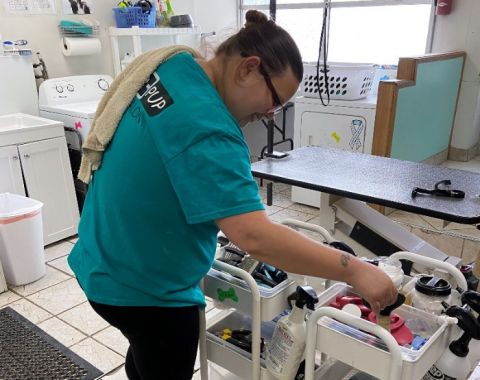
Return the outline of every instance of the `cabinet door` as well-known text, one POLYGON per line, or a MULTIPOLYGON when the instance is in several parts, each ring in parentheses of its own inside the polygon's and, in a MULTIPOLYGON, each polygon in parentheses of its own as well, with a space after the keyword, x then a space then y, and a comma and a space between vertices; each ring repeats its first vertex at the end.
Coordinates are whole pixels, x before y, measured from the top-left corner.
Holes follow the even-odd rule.
POLYGON ((25 190, 23 182, 21 167, 18 151, 16 146, 0 147, 0 193, 8 192, 21 195, 25 195, 25 190))
POLYGON ((28 196, 44 203, 42 211, 44 227, 44 241, 46 245, 77 233, 79 216, 72 174, 65 137, 59 137, 51 139, 20 145, 19 149, 25 180, 26 187, 28 196))

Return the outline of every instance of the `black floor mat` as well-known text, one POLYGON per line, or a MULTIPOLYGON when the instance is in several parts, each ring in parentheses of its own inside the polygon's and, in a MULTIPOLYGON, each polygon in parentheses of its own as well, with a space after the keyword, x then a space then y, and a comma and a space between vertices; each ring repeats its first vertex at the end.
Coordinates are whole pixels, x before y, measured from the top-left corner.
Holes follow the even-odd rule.
POLYGON ((7 380, 86 380, 98 379, 103 373, 26 319, 11 308, 7 307, 0 310, 0 380, 7 380))

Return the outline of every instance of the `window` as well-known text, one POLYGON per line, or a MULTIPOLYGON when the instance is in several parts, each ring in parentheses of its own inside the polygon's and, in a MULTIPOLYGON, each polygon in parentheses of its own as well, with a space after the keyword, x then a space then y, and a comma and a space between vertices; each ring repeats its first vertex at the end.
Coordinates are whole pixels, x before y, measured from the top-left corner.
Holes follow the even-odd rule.
MULTIPOLYGON (((331 7, 329 52, 328 57, 329 62, 355 62, 385 64, 398 64, 398 57, 424 54, 427 50, 433 8, 431 0, 332 0, 331 7)), ((322 24, 323 2, 304 0, 277 0, 277 23, 288 31, 296 41, 302 54, 303 60, 309 62, 317 60, 320 33, 322 24)), ((258 9, 268 14, 269 0, 243 0, 240 5, 243 16, 247 9, 258 9)))

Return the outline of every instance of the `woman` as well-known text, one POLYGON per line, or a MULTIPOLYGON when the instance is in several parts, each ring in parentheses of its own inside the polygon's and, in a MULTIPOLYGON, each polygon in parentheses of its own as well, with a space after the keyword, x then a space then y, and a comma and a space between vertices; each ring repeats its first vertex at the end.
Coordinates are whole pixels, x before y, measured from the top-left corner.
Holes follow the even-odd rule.
POLYGON ((198 340, 198 307, 205 307, 204 297, 198 285, 211 266, 215 252, 217 232, 220 228, 232 242, 259 260, 288 271, 349 282, 377 311, 395 301, 396 291, 390 279, 376 267, 364 263, 343 252, 319 244, 284 226, 271 222, 265 212, 250 170, 249 151, 239 126, 272 113, 295 94, 303 74, 303 66, 298 49, 289 34, 257 11, 248 11, 246 26, 219 47, 215 57, 208 61, 197 59, 186 53, 175 55, 161 64, 128 106, 104 155, 101 166, 93 176, 85 204, 79 229, 79 239, 69 258, 69 262, 94 309, 108 322, 121 330, 130 342, 125 367, 129 379, 189 379, 192 375, 198 340))

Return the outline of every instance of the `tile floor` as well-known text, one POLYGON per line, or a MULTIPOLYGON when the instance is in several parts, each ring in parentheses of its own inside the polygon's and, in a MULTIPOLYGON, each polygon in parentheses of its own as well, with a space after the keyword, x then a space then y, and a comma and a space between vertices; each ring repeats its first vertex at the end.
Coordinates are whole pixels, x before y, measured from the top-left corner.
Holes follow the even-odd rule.
MULTIPOLYGON (((105 373, 104 380, 126 380, 123 368, 125 355, 128 345, 126 340, 119 332, 104 321, 92 310, 77 283, 66 261, 76 239, 74 238, 48 246, 45 250, 47 269, 45 277, 31 284, 10 288, 7 292, 0 294, 0 308, 8 305, 105 373)), ((441 220, 393 210, 388 216, 401 224, 433 245, 451 255, 462 257, 465 262, 472 262, 480 252, 480 231, 472 226, 459 225, 454 223, 444 226, 441 220)), ((290 187, 283 184, 274 184, 273 206, 267 206, 267 212, 273 220, 279 221, 287 217, 318 224, 318 209, 294 203, 290 200, 290 187)), ((468 163, 446 162, 447 166, 480 172, 480 156, 468 163)), ((219 367, 213 366, 210 370, 213 379, 236 379, 219 367)), ((209 302, 207 321, 211 323, 222 311, 217 309, 209 302)), ((266 194, 265 189, 261 187, 260 191, 265 202, 266 194)), ((193 378, 200 379, 199 371, 193 378)))

